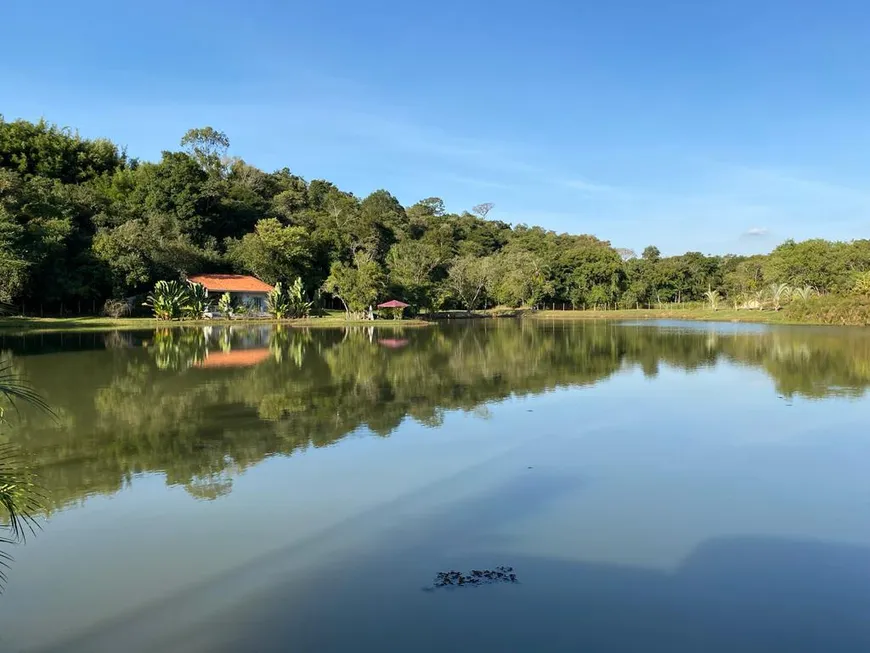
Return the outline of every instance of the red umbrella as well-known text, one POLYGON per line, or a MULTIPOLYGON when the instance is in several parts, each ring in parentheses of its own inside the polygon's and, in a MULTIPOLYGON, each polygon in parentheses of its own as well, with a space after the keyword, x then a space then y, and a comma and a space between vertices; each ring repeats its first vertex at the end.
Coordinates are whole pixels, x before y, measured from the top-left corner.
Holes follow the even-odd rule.
POLYGON ((398 300, 391 300, 378 305, 377 304, 377 308, 381 309, 382 308, 405 308, 410 305, 398 300))

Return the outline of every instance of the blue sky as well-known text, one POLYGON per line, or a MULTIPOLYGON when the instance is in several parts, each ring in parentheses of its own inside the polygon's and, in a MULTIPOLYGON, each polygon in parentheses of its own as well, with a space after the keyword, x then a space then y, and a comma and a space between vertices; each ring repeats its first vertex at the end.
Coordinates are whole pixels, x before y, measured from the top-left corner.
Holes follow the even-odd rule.
POLYGON ((46 119, 127 145, 129 154, 148 160, 175 146, 188 127, 211 125, 229 134, 233 153, 266 170, 286 166, 308 179, 326 178, 359 195, 385 187, 407 204, 434 194, 457 212, 485 200, 496 203, 493 217, 576 233, 589 233, 638 250, 653 242, 666 254, 698 249, 708 253, 766 251, 787 237, 847 239, 870 237, 870 3, 844 0, 729 0, 725 1, 621 0, 587 2, 365 1, 192 0, 127 3, 105 0, 6 0, 3 11, 4 55, 0 62, 0 110, 6 118, 46 119))

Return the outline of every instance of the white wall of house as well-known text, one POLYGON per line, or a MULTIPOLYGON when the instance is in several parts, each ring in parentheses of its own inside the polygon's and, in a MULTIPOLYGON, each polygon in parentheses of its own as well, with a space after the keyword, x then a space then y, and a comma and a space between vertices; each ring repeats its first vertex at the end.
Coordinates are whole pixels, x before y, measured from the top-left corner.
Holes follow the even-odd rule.
MULTIPOLYGON (((256 310, 265 311, 266 307, 266 301, 267 293, 263 292, 232 292, 231 290, 230 294, 233 300, 236 305, 243 305, 247 306, 252 305, 256 306, 256 310)), ((215 290, 207 291, 207 296, 216 300, 223 295, 225 291, 219 291, 215 290)))
POLYGON ((257 310, 264 311, 266 307, 266 293, 230 293, 239 304, 256 307, 257 310))

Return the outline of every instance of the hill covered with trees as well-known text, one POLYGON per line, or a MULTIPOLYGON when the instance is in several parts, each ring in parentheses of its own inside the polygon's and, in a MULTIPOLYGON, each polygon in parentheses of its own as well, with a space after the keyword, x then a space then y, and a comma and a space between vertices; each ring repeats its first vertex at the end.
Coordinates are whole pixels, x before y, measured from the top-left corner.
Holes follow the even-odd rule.
POLYGON ((870 292, 870 240, 785 242, 768 255, 751 256, 687 254, 662 258, 658 248, 650 245, 638 256, 591 235, 560 234, 535 226, 513 225, 489 218, 494 205, 486 202, 459 214, 447 212, 441 199, 432 196, 405 207, 387 190, 376 190, 362 199, 326 180, 307 180, 286 168, 268 173, 228 155, 229 138, 210 127, 190 130, 181 140, 179 150, 164 151, 159 162, 141 162, 107 139, 89 140, 45 122, 0 121, 0 301, 57 311, 61 306, 101 306, 104 300, 142 295, 162 279, 175 279, 202 271, 251 273, 270 283, 301 278, 309 295, 321 290, 354 312, 387 295, 402 297, 416 308, 476 308, 498 304, 514 306, 553 303, 588 307, 605 305, 627 307, 703 300, 710 291, 734 304, 756 301, 764 290, 781 283, 825 295, 870 292))

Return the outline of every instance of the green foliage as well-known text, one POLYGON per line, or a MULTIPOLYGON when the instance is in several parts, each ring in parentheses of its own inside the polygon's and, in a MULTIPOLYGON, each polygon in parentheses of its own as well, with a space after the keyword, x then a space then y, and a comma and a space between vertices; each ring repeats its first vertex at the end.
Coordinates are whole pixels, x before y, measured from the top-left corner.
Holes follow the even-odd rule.
POLYGON ((548 273, 541 259, 533 253, 526 251, 511 251, 494 256, 492 262, 492 269, 487 279, 487 290, 494 301, 498 304, 512 306, 534 306, 553 291, 553 284, 549 280, 548 273))
POLYGON ((308 181, 286 168, 268 173, 229 155, 229 137, 213 127, 190 129, 181 140, 182 151, 165 151, 157 161, 137 162, 107 140, 90 140, 48 123, 0 120, 0 301, 46 305, 47 309, 141 295, 161 279, 175 279, 199 272, 241 271, 286 286, 301 277, 304 288, 323 290, 327 303, 338 298, 349 312, 362 311, 384 291, 409 301, 413 310, 439 308, 476 308, 494 303, 515 306, 554 302, 589 307, 601 305, 646 306, 703 301, 709 289, 736 306, 776 283, 813 288, 822 293, 870 292, 870 240, 785 242, 767 256, 708 256, 695 252, 665 257, 655 245, 647 246, 640 256, 589 235, 558 234, 536 226, 510 225, 492 218, 496 206, 488 201, 461 213, 451 213, 439 197, 427 197, 406 208, 388 190, 377 190, 361 199, 325 180, 308 181))
POLYGON ((711 310, 716 311, 718 307, 721 297, 717 290, 709 290, 704 293, 705 298, 709 303, 711 310))
POLYGON ((150 308, 157 319, 168 320, 180 318, 183 313, 186 301, 186 290, 181 282, 161 280, 156 283, 154 289, 148 296, 143 305, 150 308))
POLYGON ((771 300, 772 301, 774 310, 780 310, 782 300, 789 297, 791 293, 791 288, 788 284, 782 283, 773 283, 768 288, 771 300))
POLYGON ((348 313, 361 313, 374 303, 385 288, 386 282, 386 276, 381 265, 368 254, 361 252, 356 255, 352 264, 336 262, 331 266, 330 273, 323 286, 323 290, 339 298, 348 313))
POLYGON ((128 316, 131 312, 130 304, 125 300, 108 299, 104 304, 102 312, 105 316, 117 319, 123 317, 128 316))
POLYGON ((185 148, 189 155, 195 159, 204 170, 211 172, 220 172, 223 160, 230 145, 230 142, 226 134, 209 126, 204 128, 196 128, 188 130, 181 140, 180 145, 185 148))
POLYGON ((211 310, 211 303, 206 289, 203 285, 198 283, 188 282, 186 290, 185 304, 183 308, 184 316, 193 319, 199 319, 211 310))
POLYGON ((144 305, 151 308, 156 318, 162 320, 169 320, 184 317, 192 319, 199 319, 212 308, 205 287, 197 283, 161 280, 156 283, 152 292, 148 295, 144 305))
POLYGON ((222 314, 228 316, 232 316, 235 308, 233 298, 229 292, 225 292, 219 299, 217 305, 217 310, 222 314))
POLYGON ((470 255, 466 255, 453 260, 448 270, 448 275, 445 286, 463 308, 469 311, 475 310, 482 304, 487 286, 493 283, 495 276, 494 261, 491 257, 479 258, 470 255))
POLYGON ((816 294, 815 289, 810 286, 805 286, 801 287, 796 287, 792 289, 792 298, 798 300, 805 301, 811 297, 816 294))
POLYGON ((311 267, 315 254, 315 246, 306 228, 295 226, 283 226, 275 217, 258 221, 254 232, 246 235, 240 240, 232 240, 227 243, 227 256, 239 270, 252 274, 270 284, 299 277, 311 267))
POLYGON ((379 312, 389 319, 397 320, 401 320, 403 318, 405 309, 401 307, 393 307, 389 308, 379 309, 379 312))
MULTIPOLYGON (((42 509, 42 494, 29 467, 21 457, 19 449, 8 443, 2 443, 0 447, 0 544, 5 545, 17 544, 25 539, 28 532, 33 533, 38 526, 34 516, 42 509)), ((0 364, 0 396, 4 402, 0 407, 0 424, 5 423, 5 408, 19 401, 32 405, 51 415, 50 410, 42 398, 33 390, 31 386, 23 381, 11 364, 0 364)), ((13 558, 4 551, 0 551, 0 590, 7 581, 6 570, 13 558)))
POLYGON ((863 295, 818 295, 803 301, 792 302, 783 310, 787 319, 798 322, 809 322, 834 325, 843 325, 866 326, 870 325, 870 297, 863 295))
POLYGON ((266 303, 266 308, 267 312, 277 319, 285 319, 290 312, 290 307, 289 298, 283 288, 281 282, 277 282, 271 291, 267 294, 266 303))
POLYGON ((285 289, 279 281, 267 295, 267 311, 277 319, 292 319, 308 317, 311 312, 312 302, 306 300, 301 278, 297 277, 293 283, 285 289))
POLYGON ((852 292, 861 295, 870 295, 870 271, 866 271, 857 274, 854 279, 852 287, 852 292))

